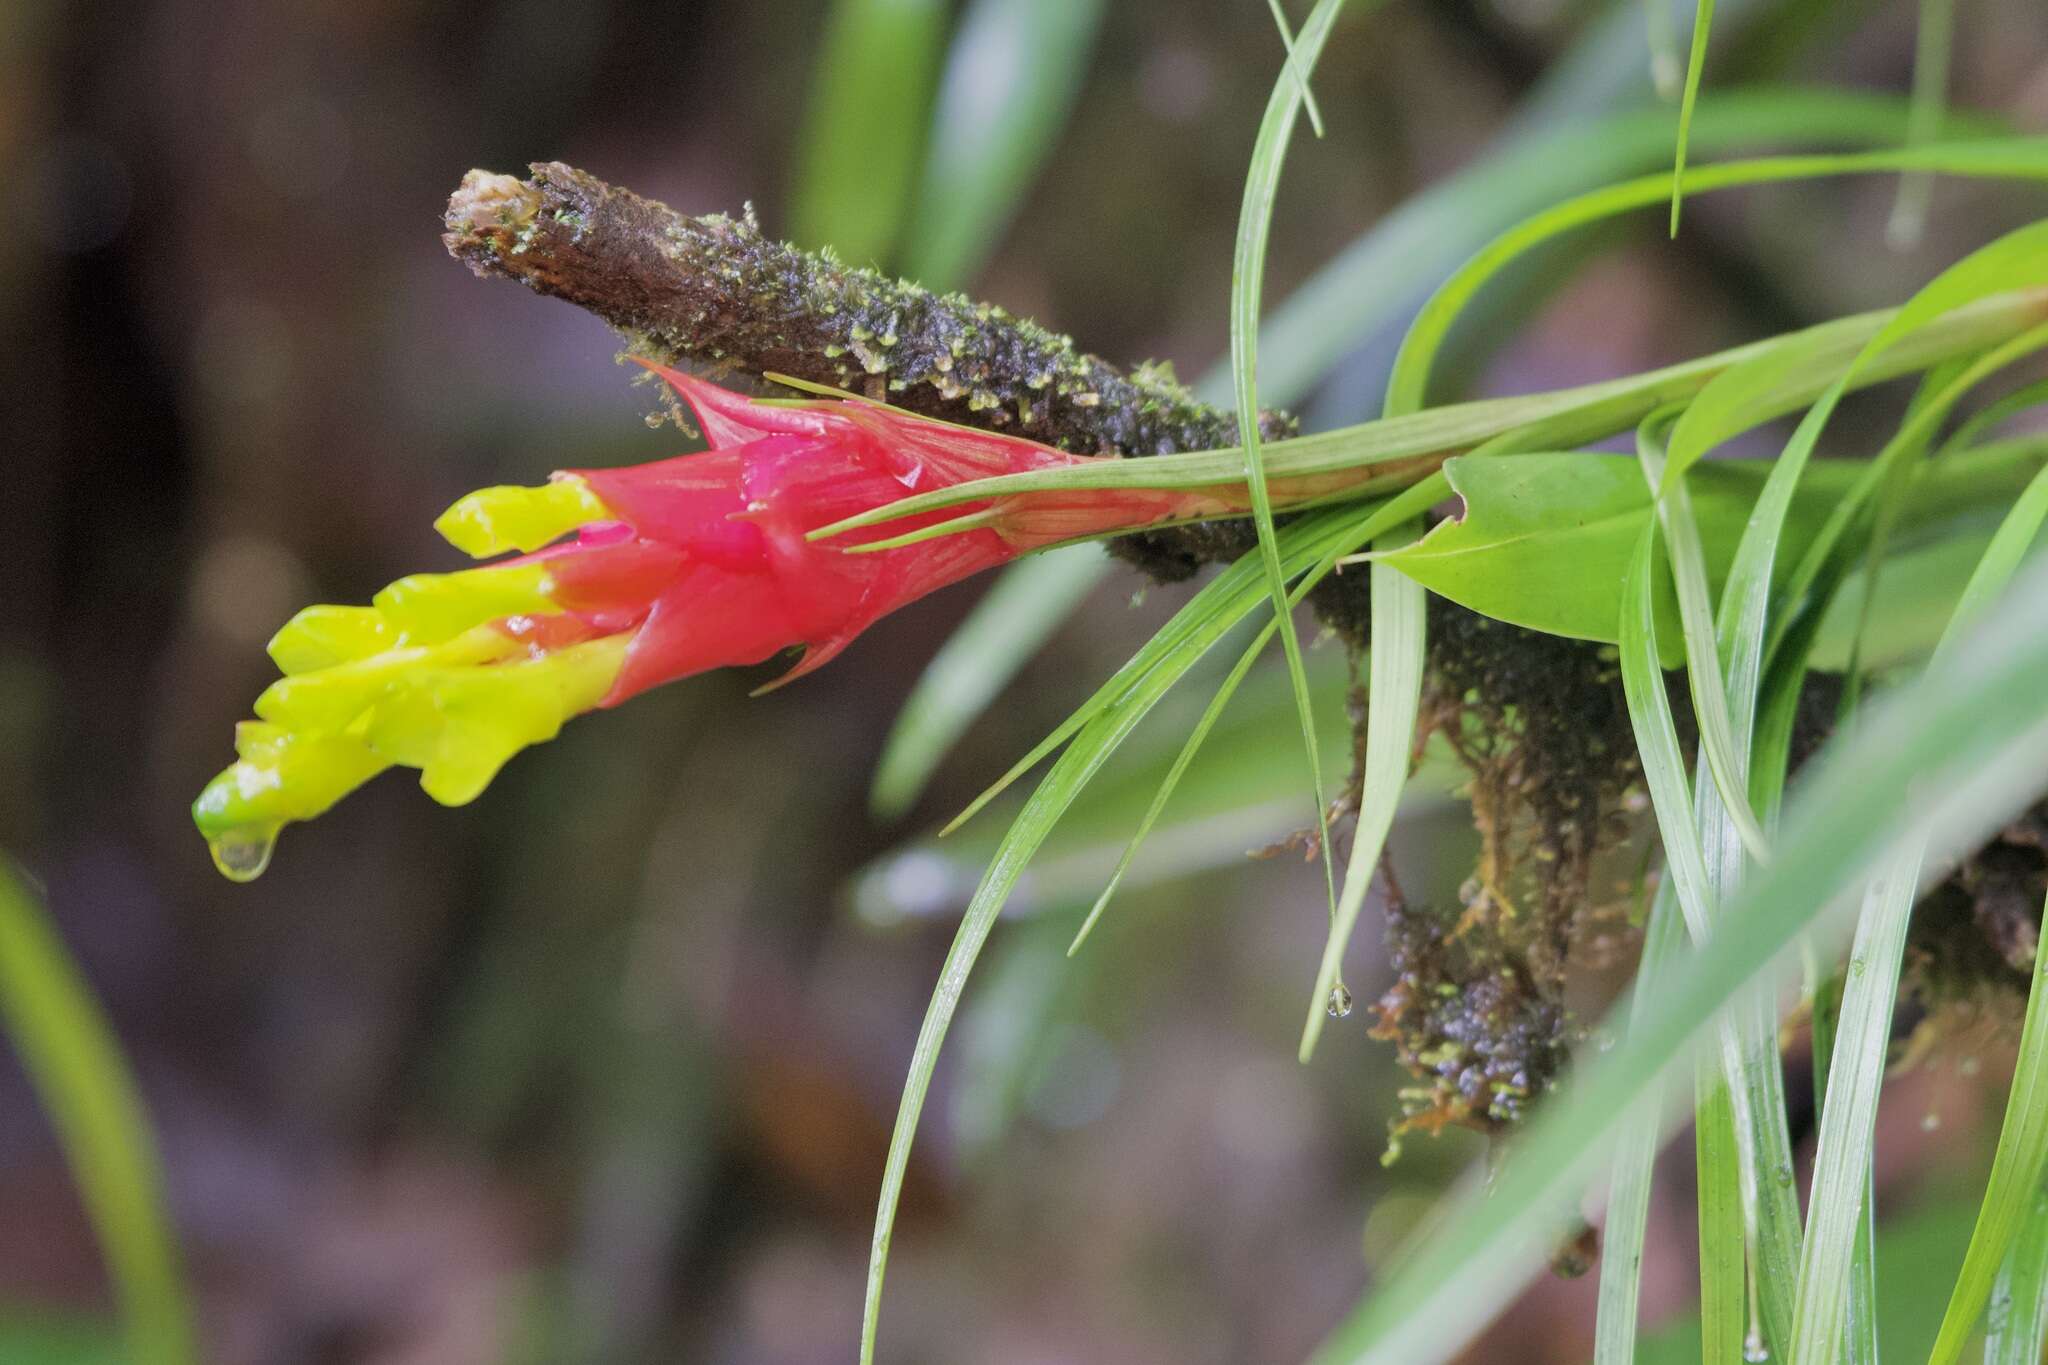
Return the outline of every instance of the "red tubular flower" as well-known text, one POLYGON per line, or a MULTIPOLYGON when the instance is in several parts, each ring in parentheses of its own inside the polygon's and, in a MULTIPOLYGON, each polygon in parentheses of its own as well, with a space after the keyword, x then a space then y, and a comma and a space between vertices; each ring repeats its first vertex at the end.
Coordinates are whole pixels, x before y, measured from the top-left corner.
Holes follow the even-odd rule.
POLYGON ((570 716, 715 667, 757 664, 795 646, 804 657, 777 685, 822 666, 879 617, 949 583, 1059 541, 1243 509, 1242 491, 1096 490, 1037 494, 924 514, 817 543, 807 533, 912 495, 981 478, 1091 462, 1093 458, 854 400, 755 401, 670 369, 651 365, 694 410, 710 449, 630 469, 566 471, 541 488, 491 488, 462 499, 435 524, 454 545, 475 556, 528 552, 465 572, 399 579, 365 608, 309 607, 277 634, 270 651, 285 675, 263 694, 237 738, 239 757, 195 802, 195 818, 230 876, 255 876, 283 823, 314 816, 386 765, 418 766, 427 792, 448 805, 472 800, 518 748, 553 736, 570 716), (966 516, 962 530, 910 544, 863 551, 865 545, 966 516))

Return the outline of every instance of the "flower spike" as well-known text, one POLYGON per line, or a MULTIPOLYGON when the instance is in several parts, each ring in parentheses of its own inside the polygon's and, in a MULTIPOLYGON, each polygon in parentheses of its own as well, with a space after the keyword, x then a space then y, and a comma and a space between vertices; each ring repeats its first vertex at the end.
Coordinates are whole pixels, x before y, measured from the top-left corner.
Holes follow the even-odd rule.
POLYGON ((693 410, 710 449, 633 468, 561 472, 539 487, 492 487, 464 496, 434 523, 451 545, 474 558, 511 555, 471 569, 400 577, 365 606, 308 606, 269 643, 280 673, 237 733, 237 760, 205 787, 192 810, 223 874, 242 881, 261 873, 283 825, 312 818, 390 765, 417 768, 425 792, 446 805, 470 802, 519 749, 551 738, 570 717, 707 669, 758 664, 795 647, 803 656, 774 686, 822 667, 879 617, 929 592, 1067 535, 1137 527, 1176 514, 1176 494, 1097 494, 1091 515, 1064 508, 1043 527, 992 503, 958 533, 859 554, 848 550, 937 524, 955 513, 908 519, 877 531, 814 545, 807 532, 919 491, 1088 459, 1031 442, 941 423, 859 400, 756 401, 677 371, 649 364, 693 410))

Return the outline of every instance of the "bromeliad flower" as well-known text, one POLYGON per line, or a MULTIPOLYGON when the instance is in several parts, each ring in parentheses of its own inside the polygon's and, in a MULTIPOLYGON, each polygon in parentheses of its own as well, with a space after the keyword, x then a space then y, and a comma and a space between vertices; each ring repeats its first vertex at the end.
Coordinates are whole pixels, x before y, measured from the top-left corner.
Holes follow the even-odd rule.
POLYGON ((756 664, 794 647, 804 655, 774 686, 822 666, 880 616, 959 579, 1060 541, 1243 510, 1242 489, 1039 492, 895 520, 890 527, 812 542, 807 533, 910 496, 974 479, 1096 461, 1032 442, 952 425, 860 400, 755 401, 670 369, 651 365, 693 408, 710 449, 635 468, 560 472, 542 487, 492 487, 462 498, 435 525, 452 544, 474 557, 523 552, 479 569, 402 577, 363 607, 316 605, 297 614, 269 643, 281 673, 236 732, 237 761, 209 783, 194 804, 194 817, 224 874, 242 881, 261 874, 282 825, 311 818, 390 765, 418 768, 427 794, 449 806, 472 801, 518 750, 553 737, 572 715, 616 704, 657 684, 720 667, 756 664), (949 533, 903 545, 897 540, 944 523, 949 533))

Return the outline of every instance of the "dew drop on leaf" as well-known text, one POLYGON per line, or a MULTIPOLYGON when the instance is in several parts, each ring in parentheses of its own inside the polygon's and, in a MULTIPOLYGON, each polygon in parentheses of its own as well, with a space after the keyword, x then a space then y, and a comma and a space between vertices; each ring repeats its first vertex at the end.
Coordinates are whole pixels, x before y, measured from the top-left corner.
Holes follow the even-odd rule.
POLYGON ((1759 1333, 1752 1331, 1745 1339, 1742 1359, 1750 1365, 1761 1365, 1770 1360, 1770 1350, 1759 1333))
POLYGON ((1348 1017, 1353 1012, 1354 999, 1347 987, 1340 983, 1332 987, 1326 1001, 1326 1011, 1331 1018, 1341 1019, 1348 1017))

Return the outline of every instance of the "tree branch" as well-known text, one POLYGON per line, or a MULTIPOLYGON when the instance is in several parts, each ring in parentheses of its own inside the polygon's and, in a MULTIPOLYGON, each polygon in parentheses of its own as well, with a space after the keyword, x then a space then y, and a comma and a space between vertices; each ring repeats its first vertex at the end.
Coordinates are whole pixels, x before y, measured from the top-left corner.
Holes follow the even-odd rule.
MULTIPOLYGON (((751 214, 691 217, 561 163, 535 163, 528 180, 473 169, 448 202, 444 243, 479 276, 502 276, 589 310, 619 331, 633 351, 670 363, 686 361, 723 373, 780 373, 865 394, 924 415, 1017 435, 1077 452, 1139 456, 1235 445, 1235 417, 1198 401, 1164 366, 1143 365, 1127 374, 1030 321, 957 293, 943 294, 767 239, 751 214)), ((1184 578, 1202 563, 1237 557, 1254 543, 1246 527, 1227 523, 1124 537, 1116 551, 1162 580, 1184 578)), ((1261 429, 1270 440, 1293 434, 1291 418, 1268 412, 1261 429)))

